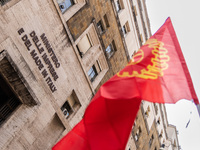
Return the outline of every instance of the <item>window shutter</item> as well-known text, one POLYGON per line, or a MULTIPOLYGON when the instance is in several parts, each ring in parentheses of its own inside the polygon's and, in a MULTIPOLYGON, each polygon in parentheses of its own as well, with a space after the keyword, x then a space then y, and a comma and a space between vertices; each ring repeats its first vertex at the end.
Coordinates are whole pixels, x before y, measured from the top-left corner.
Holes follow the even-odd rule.
POLYGON ((80 51, 81 52, 86 53, 89 48, 91 47, 91 44, 89 40, 87 35, 85 35, 79 42, 77 45, 80 51))

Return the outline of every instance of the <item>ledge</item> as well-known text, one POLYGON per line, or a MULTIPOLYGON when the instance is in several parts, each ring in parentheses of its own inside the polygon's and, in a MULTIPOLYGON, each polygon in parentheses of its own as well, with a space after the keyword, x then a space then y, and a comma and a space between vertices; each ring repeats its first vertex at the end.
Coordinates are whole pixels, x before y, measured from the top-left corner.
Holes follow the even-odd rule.
POLYGON ((65 21, 67 21, 77 12, 87 3, 85 2, 80 2, 82 3, 77 3, 72 6, 67 10, 63 13, 63 18, 64 16, 65 21))

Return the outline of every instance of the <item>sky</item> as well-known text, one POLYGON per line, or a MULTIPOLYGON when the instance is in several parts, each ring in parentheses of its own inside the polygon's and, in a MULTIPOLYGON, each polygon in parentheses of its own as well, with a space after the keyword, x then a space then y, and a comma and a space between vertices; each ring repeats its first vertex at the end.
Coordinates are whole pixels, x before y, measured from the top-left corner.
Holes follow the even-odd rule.
MULTIPOLYGON (((198 16, 200 13, 199 5, 200 7, 200 0, 189 0, 191 1, 185 0, 146 0, 147 8, 150 21, 152 34, 154 34, 162 25, 168 17, 170 17, 176 33, 180 44, 189 70, 191 75, 197 96, 200 98, 200 48, 199 44, 200 42, 200 19, 198 16)), ((200 118, 197 111, 195 104, 190 101, 182 100, 175 104, 170 104, 166 105, 169 124, 172 124, 176 126, 179 133, 178 136, 179 144, 183 150, 200 150, 200 118), (188 128, 185 127, 189 121, 188 128)))

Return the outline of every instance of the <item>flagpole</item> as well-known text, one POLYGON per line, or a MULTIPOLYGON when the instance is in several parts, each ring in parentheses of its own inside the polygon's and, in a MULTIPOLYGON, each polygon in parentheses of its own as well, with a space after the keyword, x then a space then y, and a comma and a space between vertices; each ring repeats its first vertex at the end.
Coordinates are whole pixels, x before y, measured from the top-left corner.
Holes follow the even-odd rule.
POLYGON ((200 104, 199 104, 197 105, 196 105, 198 113, 199 113, 199 118, 200 116, 200 104))

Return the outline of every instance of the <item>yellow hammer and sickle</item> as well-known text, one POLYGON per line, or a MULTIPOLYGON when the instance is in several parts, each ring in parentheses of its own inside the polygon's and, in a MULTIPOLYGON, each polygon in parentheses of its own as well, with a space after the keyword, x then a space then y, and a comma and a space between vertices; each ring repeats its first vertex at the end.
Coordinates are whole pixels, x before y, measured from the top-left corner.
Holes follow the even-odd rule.
MULTIPOLYGON (((157 76, 162 76, 165 74, 162 72, 168 68, 168 64, 167 63, 170 59, 171 58, 167 55, 168 51, 167 49, 163 47, 164 45, 164 43, 159 41, 156 40, 158 39, 149 39, 145 44, 146 46, 147 44, 149 48, 153 48, 152 53, 155 57, 151 58, 152 65, 147 65, 147 67, 140 70, 141 73, 138 73, 138 71, 133 70, 131 74, 129 72, 125 72, 127 71, 117 73, 118 76, 121 77, 136 77, 146 79, 156 79, 159 77, 157 76)), ((143 60, 144 57, 144 53, 142 49, 139 49, 137 53, 136 53, 128 64, 127 66, 131 65, 135 65, 139 63, 143 60)))

